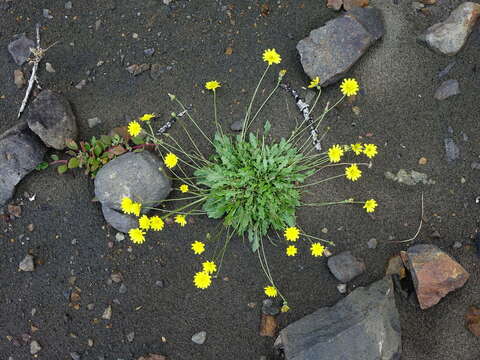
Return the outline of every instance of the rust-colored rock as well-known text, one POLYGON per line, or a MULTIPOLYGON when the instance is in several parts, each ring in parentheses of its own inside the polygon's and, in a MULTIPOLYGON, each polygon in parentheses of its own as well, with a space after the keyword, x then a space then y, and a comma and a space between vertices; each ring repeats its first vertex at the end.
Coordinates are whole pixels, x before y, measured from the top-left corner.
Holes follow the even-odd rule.
POLYGON ((452 291, 462 287, 469 278, 469 273, 459 264, 447 254, 434 245, 420 244, 410 248, 407 252, 402 251, 401 256, 408 270, 410 271, 420 306, 423 309, 427 309, 435 305, 445 296, 452 291))
POLYGON ((260 336, 264 336, 275 337, 277 332, 278 326, 278 324, 275 316, 263 314, 262 315, 260 326, 260 336))
POLYGON ((470 306, 467 312, 466 317, 466 321, 467 321, 466 325, 467 327, 475 336, 480 337, 480 309, 474 306, 470 306))
POLYGON ((330 8, 331 8, 337 11, 340 10, 343 4, 343 0, 327 0, 327 7, 330 8))

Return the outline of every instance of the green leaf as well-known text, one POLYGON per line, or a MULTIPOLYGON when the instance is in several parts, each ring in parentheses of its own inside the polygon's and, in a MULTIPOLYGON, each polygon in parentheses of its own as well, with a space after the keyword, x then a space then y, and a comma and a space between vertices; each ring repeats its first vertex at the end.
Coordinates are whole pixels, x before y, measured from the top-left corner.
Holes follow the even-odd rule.
POLYGON ((58 155, 54 154, 53 154, 50 156, 53 161, 58 161, 59 159, 58 155))
POLYGON ((73 140, 71 139, 66 141, 66 146, 71 150, 78 151, 79 148, 77 143, 73 140))
POLYGON ((68 169, 67 165, 63 164, 64 165, 60 165, 57 169, 58 173, 61 174, 65 173, 68 169))
POLYGON ((103 150, 103 146, 102 148, 101 144, 96 144, 94 148, 94 154, 98 157, 102 154, 103 150))
POLYGON ((141 145, 145 143, 145 142, 144 138, 140 136, 135 136, 137 137, 132 137, 131 140, 135 145, 141 145))
POLYGON ((112 138, 111 136, 103 135, 102 135, 100 139, 100 140, 104 145, 109 146, 112 144, 112 138))
POLYGON ((267 120, 264 125, 264 136, 267 136, 269 133, 271 129, 271 123, 267 120))
POLYGON ((45 169, 48 168, 49 165, 48 162, 43 162, 39 163, 36 167, 36 170, 40 171, 45 169))
POLYGON ((79 167, 80 163, 80 162, 77 158, 73 157, 75 158, 71 158, 68 162, 68 169, 73 169, 79 167))

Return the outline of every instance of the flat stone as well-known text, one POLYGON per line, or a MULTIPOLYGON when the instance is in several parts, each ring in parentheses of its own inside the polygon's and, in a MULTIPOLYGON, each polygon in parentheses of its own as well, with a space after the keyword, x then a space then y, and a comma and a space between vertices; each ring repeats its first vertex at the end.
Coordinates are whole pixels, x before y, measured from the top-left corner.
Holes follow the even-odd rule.
POLYGON ((336 255, 332 256, 328 259, 327 264, 329 269, 336 279, 343 283, 346 283, 351 280, 363 273, 367 269, 363 261, 353 256, 350 251, 346 251, 336 255))
POLYGON ((322 359, 337 360, 370 360, 374 359, 391 360, 398 360, 401 356, 401 330, 398 311, 396 307, 392 281, 388 277, 372 284, 368 287, 360 287, 338 302, 334 306, 321 308, 315 312, 289 325, 281 331, 274 345, 276 350, 283 350, 286 360, 318 360, 322 359))
MULTIPOLYGON (((114 159, 101 168, 98 172, 95 179, 95 196, 101 202, 103 206, 119 211, 121 210, 121 201, 123 197, 128 197, 137 202, 148 205, 153 207, 159 204, 159 202, 167 197, 171 190, 171 180, 167 177, 163 171, 163 164, 160 158, 147 150, 139 153, 129 152, 124 154, 114 159)), ((128 232, 117 228, 118 232, 128 232)), ((143 214, 147 211, 143 208, 143 214)))
POLYGON ((419 40, 426 43, 431 49, 444 55, 453 56, 459 52, 465 44, 474 27, 477 20, 480 15, 480 4, 472 2, 464 2, 454 9, 446 20, 429 27, 423 35, 419 37, 419 40))
POLYGON ((50 90, 43 90, 28 107, 27 123, 31 130, 37 134, 47 146, 54 148, 58 150, 63 150, 66 146, 66 141, 77 138, 78 131, 75 117, 68 101, 61 95, 50 90))
POLYGON ((29 57, 31 52, 30 49, 35 47, 34 41, 29 39, 23 34, 8 45, 8 50, 13 59, 16 64, 20 66, 24 64, 29 57))
POLYGON ((407 185, 411 186, 416 185, 420 183, 427 185, 432 185, 436 183, 434 180, 429 179, 427 174, 423 173, 413 170, 400 169, 395 175, 389 171, 385 172, 385 177, 390 180, 391 180, 407 185))
POLYGON ((193 342, 197 344, 202 345, 206 340, 207 333, 204 330, 193 335, 191 339, 192 341, 193 342))
POLYGON ((469 278, 469 273, 451 257, 434 245, 424 244, 419 244, 409 248, 407 252, 402 251, 401 254, 403 261, 410 272, 415 288, 417 296, 421 309, 427 309, 435 305, 445 296, 452 291, 462 287, 469 278))
POLYGON ((0 165, 0 213, 2 213, 3 209, 7 202, 13 195, 17 184, 40 163, 42 162, 46 149, 38 137, 30 130, 25 122, 21 122, 8 130, 0 136, 0 165))
POLYGON ((374 30, 372 35, 367 28, 372 28, 377 29, 384 25, 379 10, 369 10, 363 11, 359 9, 355 9, 352 13, 334 19, 329 21, 323 26, 310 32, 309 36, 298 43, 297 48, 301 58, 301 62, 304 70, 310 78, 320 77, 320 85, 325 86, 334 83, 344 76, 355 63, 367 50, 375 41, 378 35, 374 30), (358 20, 361 16, 363 20, 365 15, 364 25, 358 20), (382 25, 374 25, 372 23, 378 23, 382 25))
POLYGON ((29 255, 28 255, 20 262, 19 266, 19 270, 26 272, 30 272, 34 271, 34 260, 33 256, 29 255))
POLYGON ((437 89, 433 97, 437 100, 444 100, 452 96, 453 96, 457 95, 461 93, 460 90, 458 81, 453 79, 451 79, 443 82, 437 89))

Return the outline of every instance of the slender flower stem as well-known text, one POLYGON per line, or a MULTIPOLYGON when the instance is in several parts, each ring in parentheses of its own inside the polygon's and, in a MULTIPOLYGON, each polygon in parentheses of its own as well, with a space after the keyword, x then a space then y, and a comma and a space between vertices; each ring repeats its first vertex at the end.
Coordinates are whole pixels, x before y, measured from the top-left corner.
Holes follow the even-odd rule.
POLYGON ((362 204, 365 202, 357 202, 351 201, 347 199, 347 200, 338 201, 334 202, 329 202, 311 203, 303 203, 299 206, 313 206, 317 207, 324 206, 336 205, 343 204, 362 203, 362 204))
POLYGON ((301 188, 317 185, 321 183, 329 181, 340 177, 344 177, 345 175, 346 174, 342 174, 338 175, 312 183, 303 185, 295 186, 296 189, 301 188))
POLYGON ((214 118, 216 127, 218 132, 223 135, 223 131, 221 126, 218 122, 217 113, 216 96, 216 91, 217 90, 213 89, 213 95, 214 113, 214 118))
POLYGON ((189 112, 185 107, 182 102, 180 102, 175 96, 175 101, 180 105, 183 111, 186 111, 187 116, 190 120, 200 132, 209 143, 213 146, 213 142, 210 139, 203 131, 198 125, 192 117, 189 112))
POLYGON ((267 67, 261 77, 256 87, 251 100, 245 116, 242 131, 241 138, 244 139, 246 134, 247 129, 248 130, 246 125, 247 125, 250 115, 253 103, 260 86, 266 74, 270 67, 270 65, 267 65, 267 67))
POLYGON ((280 84, 280 80, 278 80, 276 85, 274 88, 267 97, 255 114, 247 127, 249 127, 255 120, 262 110, 263 108, 268 102, 278 88, 280 84))
POLYGON ((322 93, 322 89, 320 86, 318 89, 318 93, 313 105, 310 109, 310 114, 314 112, 313 111, 315 108, 320 97, 322 93))

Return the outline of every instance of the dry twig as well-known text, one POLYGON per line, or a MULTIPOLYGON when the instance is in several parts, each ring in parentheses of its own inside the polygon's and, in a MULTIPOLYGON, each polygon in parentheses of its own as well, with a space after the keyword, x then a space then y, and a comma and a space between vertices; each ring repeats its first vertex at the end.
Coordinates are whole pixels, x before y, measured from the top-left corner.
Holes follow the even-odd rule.
POLYGON ((405 240, 393 241, 392 242, 400 243, 404 243, 412 241, 416 239, 416 238, 419 234, 421 230, 423 222, 425 221, 424 218, 424 196, 422 191, 421 200, 421 212, 420 223, 417 231, 413 237, 405 240))

